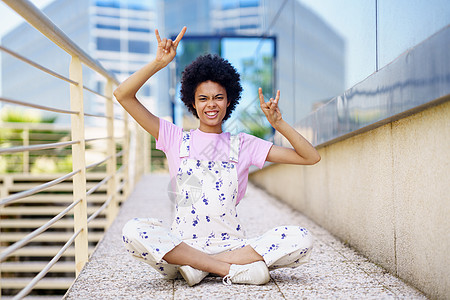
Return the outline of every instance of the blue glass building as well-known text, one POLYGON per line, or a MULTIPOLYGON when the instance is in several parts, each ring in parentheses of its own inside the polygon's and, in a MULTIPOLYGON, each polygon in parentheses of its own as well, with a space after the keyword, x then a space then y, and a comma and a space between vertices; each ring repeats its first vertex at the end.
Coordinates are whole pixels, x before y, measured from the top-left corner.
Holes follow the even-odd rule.
MULTIPOLYGON (((110 70, 117 75, 118 79, 122 80, 137 70, 144 64, 152 59, 154 53, 153 34, 156 23, 155 1, 149 0, 137 1, 109 0, 81 0, 77 1, 63 0, 55 0, 42 11, 79 46, 92 57, 100 61, 105 68, 110 70)), ((69 104, 67 97, 69 86, 65 83, 47 76, 7 55, 2 55, 3 65, 2 70, 3 96, 48 106, 54 106, 67 109, 69 104)), ((68 68, 70 57, 27 24, 23 23, 6 35, 2 40, 2 45, 13 50, 30 59, 48 67, 57 72, 67 76, 69 72, 68 68)), ((98 114, 104 113, 100 109, 104 100, 97 96, 89 93, 85 93, 85 108, 86 112, 98 114)), ((102 91, 104 84, 101 77, 89 70, 85 70, 83 74, 84 84, 93 90, 102 91)), ((144 105, 154 110, 154 98, 155 91, 146 86, 141 90, 139 95, 144 105)), ((67 123, 69 118, 60 117, 56 122, 61 123, 67 123)), ((96 122, 90 118, 87 122, 96 122)))

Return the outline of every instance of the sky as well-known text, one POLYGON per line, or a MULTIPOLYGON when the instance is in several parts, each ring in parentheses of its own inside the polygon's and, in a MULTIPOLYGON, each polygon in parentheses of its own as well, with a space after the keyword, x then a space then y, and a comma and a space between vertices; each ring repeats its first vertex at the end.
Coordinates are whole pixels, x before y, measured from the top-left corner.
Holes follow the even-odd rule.
MULTIPOLYGON (((0 27, 0 38, 5 34, 18 25, 23 21, 23 18, 12 10, 12 9, 2 2, 0 2, 0 19, 2 20, 2 24, 0 27)), ((37 6, 38 8, 43 9, 45 6, 54 1, 55 0, 31 0, 30 2, 37 6)))
MULTIPOLYGON (((14 11, 11 8, 1 1, 0 2, 0 18, 1 22, 0 31, 0 39, 11 30, 23 22, 23 18, 14 11)), ((54 1, 55 0, 31 0, 30 2, 37 6, 38 8, 43 9, 45 6, 54 1)), ((2 72, 0 72, 0 96, 2 93, 2 88, 1 84, 2 80, 2 72)), ((0 52, 0 71, 2 66, 1 59, 1 55, 8 55, 0 52)))

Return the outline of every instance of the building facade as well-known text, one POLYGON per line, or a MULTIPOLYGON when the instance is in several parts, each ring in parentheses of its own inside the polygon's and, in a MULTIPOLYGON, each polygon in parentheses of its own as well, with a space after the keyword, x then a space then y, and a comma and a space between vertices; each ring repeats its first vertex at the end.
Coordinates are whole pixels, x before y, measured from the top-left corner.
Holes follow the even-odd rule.
MULTIPOLYGON (((187 35, 208 36, 272 36, 276 38, 276 51, 274 61, 274 88, 282 91, 283 100, 280 105, 284 118, 291 123, 306 115, 320 103, 343 91, 345 78, 345 44, 342 38, 310 10, 297 1, 237 0, 199 0, 191 1, 169 0, 127 0, 56 0, 44 9, 44 13, 84 50, 123 80, 153 58, 156 50, 154 30, 157 26, 163 36, 175 36, 184 25, 188 27, 187 35)), ((68 108, 67 94, 68 84, 27 69, 25 65, 8 56, 3 55, 3 96, 52 106, 56 103, 63 108, 68 108), (25 84, 27 89, 19 88, 25 84)), ((67 63, 70 57, 47 41, 27 24, 22 24, 3 38, 2 44, 37 62, 42 62, 63 75, 68 76, 67 63)), ((169 67, 156 75, 140 90, 139 97, 145 106, 159 116, 172 119, 178 92, 174 90, 169 67)), ((87 112, 101 114, 98 103, 104 101, 100 97, 86 93, 85 107, 87 112)), ((86 72, 83 79, 92 90, 102 91, 104 84, 98 75, 86 72)), ((68 119, 57 122, 67 123, 68 119)), ((255 56, 262 55, 255 51, 255 56)))
MULTIPOLYGON (((123 80, 153 58, 155 50, 152 40, 156 22, 155 1, 150 0, 146 1, 82 0, 78 1, 62 0, 55 0, 42 11, 82 49, 95 59, 99 60, 105 68, 116 74, 119 80, 123 80)), ((70 106, 67 96, 68 84, 44 75, 38 71, 7 55, 2 55, 2 83, 4 96, 43 105, 66 109, 70 106)), ((54 71, 68 77, 69 72, 67 68, 70 58, 66 53, 55 46, 28 24, 24 23, 14 29, 2 39, 2 45, 17 52, 26 57, 43 65, 48 66, 54 71)), ((99 110, 104 99, 94 94, 85 93, 85 108, 86 112, 100 115, 105 113, 99 110)), ((91 71, 83 71, 85 85, 98 92, 102 92, 104 85, 100 76, 91 71)), ((149 109, 153 109, 153 103, 156 90, 146 85, 139 93, 141 100, 149 109)), ((69 117, 57 119, 57 123, 65 123, 69 121, 69 117)), ((99 119, 89 119, 87 123, 94 124, 99 119)))
MULTIPOLYGON (((281 90, 283 100, 279 104, 285 120, 292 123, 300 118, 305 116, 318 106, 330 99, 335 95, 344 91, 345 85, 345 43, 342 37, 337 33, 323 20, 299 1, 239 0, 201 0, 184 2, 175 0, 164 1, 164 27, 168 35, 175 35, 184 25, 188 27, 187 35, 240 36, 271 36, 276 38, 276 52, 274 74, 274 88, 281 90), (195 23, 196 19, 201 25, 195 23), (176 14, 176 18, 170 17, 176 14)), ((167 79, 167 86, 159 91, 159 106, 170 106, 171 102, 167 91, 171 90, 167 79)), ((164 78, 171 78, 168 74, 163 74, 164 78)), ((261 55, 255 51, 255 56, 261 55)), ((164 110, 170 111, 170 107, 164 110)))

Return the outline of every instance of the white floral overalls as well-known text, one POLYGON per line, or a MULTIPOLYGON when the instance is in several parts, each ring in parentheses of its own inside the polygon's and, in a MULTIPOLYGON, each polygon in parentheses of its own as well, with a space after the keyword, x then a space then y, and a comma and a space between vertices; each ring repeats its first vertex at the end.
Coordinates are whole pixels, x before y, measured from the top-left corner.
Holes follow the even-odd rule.
POLYGON ((237 165, 239 152, 239 136, 230 136, 230 150, 228 161, 203 161, 189 158, 190 132, 184 132, 180 150, 181 163, 177 175, 177 197, 176 206, 177 212, 171 230, 176 235, 190 245, 207 253, 217 253, 239 245, 245 244, 245 234, 238 218, 236 210, 236 204, 238 189, 237 165))
POLYGON ((274 269, 282 267, 296 267, 309 261, 312 245, 312 237, 306 229, 298 226, 281 226, 270 230, 261 236, 248 240, 236 213, 236 204, 238 189, 238 180, 237 167, 240 143, 239 136, 230 136, 230 149, 228 161, 205 161, 189 158, 189 151, 191 139, 191 132, 183 132, 183 137, 180 148, 181 163, 176 176, 176 215, 170 230, 162 226, 162 222, 153 218, 136 218, 129 221, 123 228, 123 240, 128 251, 136 258, 145 262, 153 267, 165 277, 169 279, 177 277, 179 266, 170 264, 163 260, 163 256, 180 243, 184 242, 191 246, 208 254, 215 254, 240 248, 249 245, 262 256, 270 269, 274 269))

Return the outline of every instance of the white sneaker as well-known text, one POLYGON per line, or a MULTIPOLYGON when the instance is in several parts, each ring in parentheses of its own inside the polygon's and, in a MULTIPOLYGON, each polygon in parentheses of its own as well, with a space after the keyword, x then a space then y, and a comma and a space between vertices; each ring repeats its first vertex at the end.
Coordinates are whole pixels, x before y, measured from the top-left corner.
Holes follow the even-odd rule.
POLYGON ((192 266, 185 265, 187 266, 183 266, 179 267, 179 270, 182 276, 185 280, 189 286, 193 286, 197 284, 205 278, 209 273, 190 267, 192 266))
POLYGON ((258 261, 253 263, 244 265, 237 265, 231 264, 229 274, 223 278, 223 283, 226 285, 230 285, 233 283, 250 284, 261 285, 267 283, 270 279, 269 271, 267 266, 264 261, 258 261))

